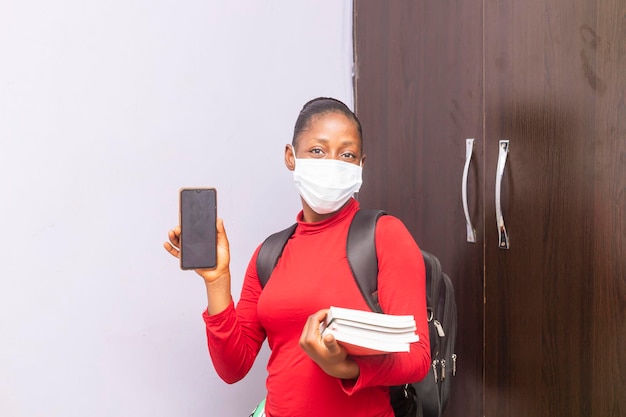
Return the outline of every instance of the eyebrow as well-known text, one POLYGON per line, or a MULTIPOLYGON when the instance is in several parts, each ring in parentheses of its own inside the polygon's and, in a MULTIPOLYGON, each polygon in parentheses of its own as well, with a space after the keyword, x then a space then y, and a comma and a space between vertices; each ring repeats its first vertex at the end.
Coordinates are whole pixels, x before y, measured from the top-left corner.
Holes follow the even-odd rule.
MULTIPOLYGON (((360 144, 358 140, 356 141, 348 139, 347 139, 340 141, 340 145, 345 146, 356 145, 360 144)), ((326 138, 321 137, 317 137, 313 139, 315 140, 324 143, 328 143, 330 140, 326 138)))

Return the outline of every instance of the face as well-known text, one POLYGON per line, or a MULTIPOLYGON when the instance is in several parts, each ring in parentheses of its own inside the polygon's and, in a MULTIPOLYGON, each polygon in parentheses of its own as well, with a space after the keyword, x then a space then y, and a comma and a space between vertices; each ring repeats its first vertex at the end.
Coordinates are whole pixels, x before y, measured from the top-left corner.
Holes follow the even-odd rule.
MULTIPOLYGON (((333 112, 316 116, 311 120, 309 128, 301 133, 296 139, 295 148, 297 158, 322 158, 339 160, 357 165, 361 164, 365 157, 362 153, 362 145, 358 130, 354 122, 341 113, 333 112)), ((293 170, 295 166, 295 162, 291 146, 286 146, 285 155, 285 162, 288 169, 293 170)))

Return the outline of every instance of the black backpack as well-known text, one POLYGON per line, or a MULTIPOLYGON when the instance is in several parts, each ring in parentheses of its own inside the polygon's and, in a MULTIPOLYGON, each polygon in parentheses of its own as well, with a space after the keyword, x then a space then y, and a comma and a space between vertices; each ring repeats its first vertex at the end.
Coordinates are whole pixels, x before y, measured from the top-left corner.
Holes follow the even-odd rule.
MULTIPOLYGON (((432 365, 428 374, 422 381, 390 388, 390 398, 396 417, 415 416, 440 417, 447 405, 450 394, 451 376, 456 375, 457 357, 454 349, 457 329, 457 313, 453 287, 450 279, 442 270, 438 259, 427 251, 422 251, 426 272, 427 317, 428 317, 432 365)), ((376 298, 378 265, 375 244, 375 229, 378 218, 386 213, 380 210, 361 209, 356 214, 350 226, 347 241, 347 256, 350 267, 365 300, 372 311, 383 313, 376 298)), ((258 277, 262 287, 267 283, 284 247, 296 228, 296 224, 271 235, 264 241, 259 251, 256 264, 258 277)))

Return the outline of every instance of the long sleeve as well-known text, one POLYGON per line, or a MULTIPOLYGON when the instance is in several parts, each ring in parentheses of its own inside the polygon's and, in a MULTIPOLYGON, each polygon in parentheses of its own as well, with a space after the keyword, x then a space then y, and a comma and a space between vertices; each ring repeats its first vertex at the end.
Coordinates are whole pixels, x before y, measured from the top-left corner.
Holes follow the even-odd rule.
POLYGON ((343 383, 347 393, 351 393, 366 387, 381 385, 397 385, 421 380, 429 371, 430 363, 430 347, 427 320, 424 263, 419 248, 405 226, 398 219, 391 216, 384 216, 379 219, 376 232, 376 244, 379 267, 378 280, 378 295, 381 308, 385 313, 402 315, 410 314, 415 317, 419 341, 411 344, 410 352, 368 357, 354 357, 360 368, 360 376, 356 383, 343 383))
POLYGON ((258 320, 257 313, 257 304, 261 289, 256 273, 255 261, 256 251, 248 266, 239 302, 235 308, 233 301, 225 311, 209 317, 207 310, 203 314, 206 328, 208 347, 213 364, 219 376, 227 383, 233 383, 242 379, 250 370, 266 336, 264 331, 258 320))

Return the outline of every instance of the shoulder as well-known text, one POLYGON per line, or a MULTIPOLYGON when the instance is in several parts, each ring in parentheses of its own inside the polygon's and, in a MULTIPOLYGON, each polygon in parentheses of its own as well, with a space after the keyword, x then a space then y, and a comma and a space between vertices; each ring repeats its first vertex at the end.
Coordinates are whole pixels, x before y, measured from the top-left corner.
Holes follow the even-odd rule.
POLYGON ((378 220, 377 225, 377 233, 409 233, 408 230, 402 220, 390 214, 386 214, 381 216, 378 220))
POLYGON ((388 215, 384 215, 379 218, 376 229, 376 242, 377 250, 383 250, 409 246, 414 248, 418 247, 417 243, 414 238, 401 219, 389 214, 388 215))

